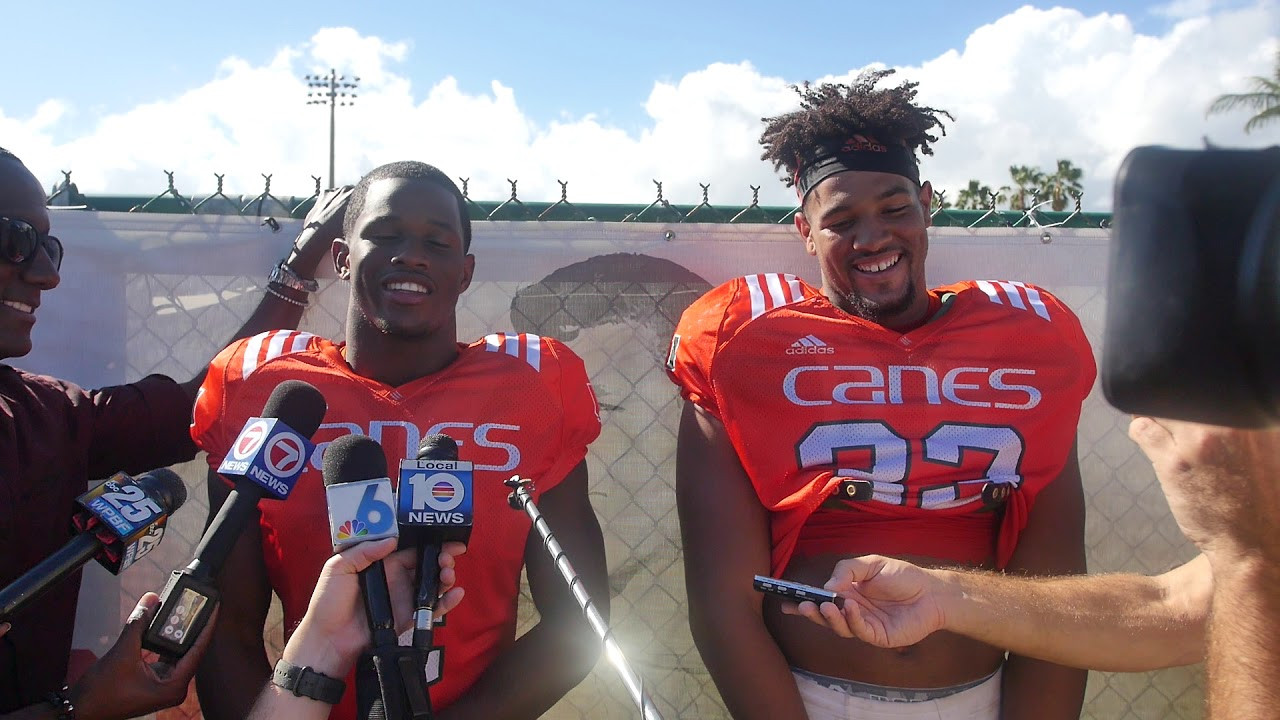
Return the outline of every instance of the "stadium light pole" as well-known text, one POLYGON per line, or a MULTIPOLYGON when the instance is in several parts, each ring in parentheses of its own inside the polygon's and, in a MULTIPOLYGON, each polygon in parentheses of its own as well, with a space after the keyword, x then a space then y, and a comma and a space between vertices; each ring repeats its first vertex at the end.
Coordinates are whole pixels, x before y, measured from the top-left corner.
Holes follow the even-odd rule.
POLYGON ((328 105, 330 112, 329 145, 329 188, 335 187, 335 124, 336 107, 354 105, 354 101, 357 96, 355 91, 361 78, 336 75, 336 70, 331 68, 329 75, 304 75, 309 88, 307 105, 328 105))

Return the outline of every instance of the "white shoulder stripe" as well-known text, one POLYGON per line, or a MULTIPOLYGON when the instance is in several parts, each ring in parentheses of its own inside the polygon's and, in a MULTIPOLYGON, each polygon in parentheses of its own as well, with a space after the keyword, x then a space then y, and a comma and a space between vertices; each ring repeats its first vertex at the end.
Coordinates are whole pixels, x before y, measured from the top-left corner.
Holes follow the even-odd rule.
POLYGON ((257 334, 246 343, 242 364, 242 379, 247 378, 263 363, 284 355, 303 351, 314 335, 310 333, 293 330, 280 330, 257 334), (267 346, 265 356, 262 350, 264 344, 267 346))
POLYGON ((1029 305, 1031 310, 1037 315, 1047 321, 1052 321, 1047 308, 1037 289, 1017 281, 975 281, 978 288, 984 292, 992 303, 1004 305, 1006 298, 1010 307, 1022 310, 1027 310, 1029 305))
POLYGON ((1018 309, 1026 309, 1026 306, 1017 287, 1014 283, 1005 281, 998 281, 998 285, 1005 291, 1006 295, 1009 299, 1011 306, 1018 309))
POLYGON ((755 319, 764 313, 766 309, 763 292, 759 280, 759 276, 753 275, 749 275, 744 278, 748 288, 751 305, 751 318, 755 319))
POLYGON ((1021 282, 1012 283, 1021 288, 1026 294, 1029 302, 1036 314, 1046 320, 1051 320, 1047 309, 1038 291, 1035 287, 1028 286, 1021 282))
POLYGON ((984 292, 993 303, 999 304, 1003 304, 999 296, 999 293, 991 283, 987 281, 976 281, 977 286, 984 292))
POLYGON ((766 273, 755 275, 748 275, 743 278, 747 286, 751 304, 751 319, 755 319, 769 310, 803 300, 803 294, 799 280, 796 276, 789 274, 766 273))
POLYGON ((539 335, 523 334, 510 335, 503 333, 495 333, 484 336, 485 348, 487 352, 501 352, 512 357, 521 358, 537 371, 540 371, 541 359, 541 339, 539 335))
POLYGON ((262 345, 265 339, 270 336, 270 333, 261 333, 250 338, 246 344, 242 360, 242 379, 247 378, 257 368, 258 362, 258 356, 261 351, 262 345))

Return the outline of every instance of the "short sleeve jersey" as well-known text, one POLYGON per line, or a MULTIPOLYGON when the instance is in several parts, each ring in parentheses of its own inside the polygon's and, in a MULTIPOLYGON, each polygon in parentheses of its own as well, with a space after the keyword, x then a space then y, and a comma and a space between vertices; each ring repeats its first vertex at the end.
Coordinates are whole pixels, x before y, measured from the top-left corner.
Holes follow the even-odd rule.
MULTIPOLYGON (((328 404, 324 422, 313 437, 317 448, 287 501, 264 500, 260 503, 263 556, 271 585, 283 601, 285 627, 291 631, 303 617, 323 564, 332 554, 322 473, 322 453, 329 442, 345 434, 365 434, 382 443, 394 483, 399 460, 415 457, 421 439, 443 432, 458 441, 460 459, 473 462, 474 520, 467 553, 457 561, 457 572, 469 598, 435 630, 439 681, 430 688, 434 708, 442 710, 464 693, 491 662, 514 641, 519 583, 529 519, 508 506, 506 480, 514 474, 534 479, 535 496, 556 486, 585 456, 587 445, 600 433, 598 407, 581 359, 559 341, 534 335, 491 334, 471 345, 460 345, 457 359, 441 371, 394 388, 355 374, 343 358, 343 346, 303 332, 281 330, 231 344, 214 359, 197 401, 191 434, 216 469, 248 417, 259 415, 271 391, 286 378, 307 381, 320 390, 328 404)), ((349 691, 330 717, 354 718, 354 693, 349 691)))
POLYGON ((721 421, 762 504, 771 511, 772 571, 781 574, 799 545, 842 552, 919 555, 975 564, 993 558, 998 567, 1007 565, 1037 494, 1063 470, 1073 446, 1082 403, 1097 374, 1091 349, 1076 316, 1053 295, 1030 284, 1003 281, 968 281, 930 291, 937 312, 927 323, 904 334, 842 312, 819 291, 791 275, 764 274, 735 279, 710 291, 685 310, 670 346, 667 370, 684 397, 721 421), (860 485, 872 495, 847 503, 843 491, 860 485))

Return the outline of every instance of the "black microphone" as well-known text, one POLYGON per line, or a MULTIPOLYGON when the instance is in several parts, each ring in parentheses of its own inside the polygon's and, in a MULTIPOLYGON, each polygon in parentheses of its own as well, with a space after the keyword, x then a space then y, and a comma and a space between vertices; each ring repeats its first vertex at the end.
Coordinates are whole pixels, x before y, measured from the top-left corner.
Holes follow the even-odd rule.
POLYGON ((401 461, 397 510, 397 519, 412 544, 419 546, 419 561, 414 619, 413 646, 423 650, 431 649, 435 609, 440 587, 438 557, 444 542, 454 540, 465 542, 469 539, 473 518, 472 483, 472 463, 458 461, 458 444, 448 434, 436 434, 426 437, 419 448, 416 459, 401 461))
POLYGON ((220 597, 215 581, 232 548, 256 510, 259 500, 269 494, 278 499, 285 499, 304 470, 313 446, 309 440, 321 423, 327 408, 324 398, 314 386, 298 380, 286 380, 275 388, 264 405, 262 417, 250 417, 217 471, 235 483, 215 518, 206 529, 189 565, 173 572, 161 593, 161 605, 143 637, 143 647, 170 658, 183 657, 208 621, 220 597))
POLYGON ((73 539, 0 591, 0 622, 8 621, 14 614, 89 561, 95 559, 110 572, 117 574, 150 552, 162 539, 168 517, 185 503, 188 491, 179 476, 168 469, 156 469, 134 479, 121 472, 78 498, 72 520, 73 539))
MULTIPOLYGON (((362 597, 372 637, 372 648, 360 661, 356 676, 357 716, 363 718, 389 719, 430 717, 430 700, 426 688, 422 655, 413 648, 399 646, 384 565, 380 559, 359 573, 362 597)), ((336 548, 356 540, 388 537, 396 527, 394 510, 391 504, 391 485, 384 451, 379 443, 364 435, 345 435, 330 443, 324 454, 323 473, 328 500, 332 537, 336 548)))

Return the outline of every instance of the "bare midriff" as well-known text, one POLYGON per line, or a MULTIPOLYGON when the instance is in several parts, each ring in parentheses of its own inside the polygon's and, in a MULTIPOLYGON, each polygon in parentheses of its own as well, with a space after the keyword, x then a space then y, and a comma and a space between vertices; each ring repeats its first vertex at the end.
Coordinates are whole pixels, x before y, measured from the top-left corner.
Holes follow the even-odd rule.
MULTIPOLYGON (((764 600, 764 620, 776 642, 791 666, 815 673, 881 686, 912 688, 942 688, 961 684, 990 675, 1003 663, 1004 650, 949 632, 936 632, 915 645, 891 649, 878 648, 855 639, 842 638, 802 617, 782 614, 778 600, 766 596, 764 600)), ((820 587, 829 579, 836 562, 849 555, 832 553, 792 558, 783 578, 820 587)), ((916 556, 902 556, 904 560, 923 566, 955 566, 956 562, 916 556)))

